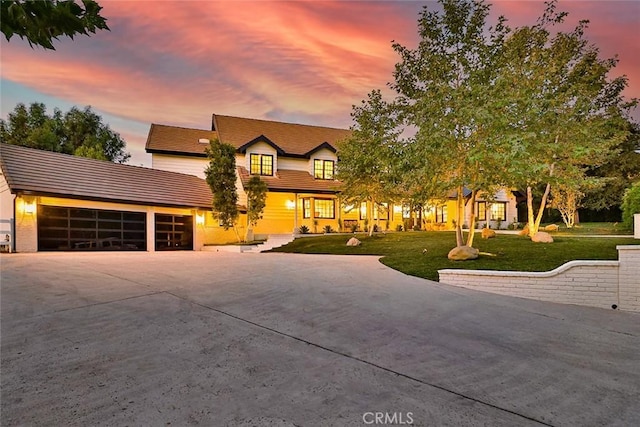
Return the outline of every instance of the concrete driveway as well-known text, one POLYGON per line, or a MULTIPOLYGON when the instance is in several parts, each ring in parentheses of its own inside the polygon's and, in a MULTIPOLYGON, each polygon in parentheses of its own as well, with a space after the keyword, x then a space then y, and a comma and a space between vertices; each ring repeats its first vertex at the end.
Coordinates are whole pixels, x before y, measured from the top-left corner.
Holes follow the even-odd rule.
POLYGON ((154 253, 12 254, 1 257, 1 425, 132 425, 327 426, 358 425, 501 425, 640 425, 640 315, 512 298, 452 287, 403 275, 380 264, 375 257, 186 252, 154 253))

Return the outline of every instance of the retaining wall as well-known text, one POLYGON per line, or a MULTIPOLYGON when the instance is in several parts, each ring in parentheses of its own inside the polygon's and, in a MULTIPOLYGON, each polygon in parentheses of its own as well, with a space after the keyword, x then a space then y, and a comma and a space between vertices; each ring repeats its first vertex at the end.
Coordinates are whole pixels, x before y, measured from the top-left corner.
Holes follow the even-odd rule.
POLYGON ((619 261, 571 261, 549 272, 527 272, 447 269, 439 271, 440 283, 470 288, 505 295, 562 303, 582 305, 603 308, 617 307, 622 310, 640 312, 640 245, 617 246, 619 261))

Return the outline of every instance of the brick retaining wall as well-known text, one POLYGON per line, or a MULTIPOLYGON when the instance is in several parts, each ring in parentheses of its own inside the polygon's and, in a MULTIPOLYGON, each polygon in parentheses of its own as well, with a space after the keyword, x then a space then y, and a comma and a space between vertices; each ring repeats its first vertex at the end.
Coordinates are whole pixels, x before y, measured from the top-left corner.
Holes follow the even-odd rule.
POLYGON ((640 312, 640 245, 626 245, 617 247, 619 255, 619 261, 571 261, 549 272, 527 272, 447 269, 439 271, 440 282, 451 285, 465 287, 499 294, 561 303, 582 305, 603 308, 610 308, 614 305, 622 310, 640 312))

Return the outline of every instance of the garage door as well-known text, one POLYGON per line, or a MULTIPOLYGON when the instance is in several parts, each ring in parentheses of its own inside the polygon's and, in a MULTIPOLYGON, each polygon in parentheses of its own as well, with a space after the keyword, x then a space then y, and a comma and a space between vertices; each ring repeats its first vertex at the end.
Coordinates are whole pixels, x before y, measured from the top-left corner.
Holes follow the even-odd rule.
POLYGON ((160 214, 155 214, 155 230, 156 234, 155 243, 157 251, 166 250, 193 250, 193 217, 189 216, 160 214))
POLYGON ((102 251, 125 250, 146 250, 146 214, 138 212, 45 206, 38 206, 38 251, 102 251))

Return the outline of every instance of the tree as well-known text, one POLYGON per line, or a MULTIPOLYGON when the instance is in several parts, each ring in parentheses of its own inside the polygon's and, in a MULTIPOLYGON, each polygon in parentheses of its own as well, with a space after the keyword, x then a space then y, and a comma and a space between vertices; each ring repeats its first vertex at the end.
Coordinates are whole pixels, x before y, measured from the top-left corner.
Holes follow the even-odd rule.
POLYGON ((52 116, 47 115, 45 105, 41 103, 32 103, 28 109, 21 103, 15 107, 14 112, 8 113, 8 120, 0 119, 0 142, 45 150, 110 161, 120 163, 124 163, 130 158, 130 154, 125 151, 126 144, 119 134, 110 129, 109 125, 104 124, 101 117, 91 110, 89 106, 81 110, 73 106, 65 115, 56 108, 52 116))
POLYGON ((344 203, 359 206, 361 202, 368 202, 367 217, 370 236, 373 232, 373 210, 380 202, 390 202, 400 191, 400 182, 398 168, 400 156, 398 141, 398 133, 393 107, 384 101, 380 90, 373 90, 359 106, 353 106, 352 117, 355 123, 351 126, 352 133, 350 137, 338 143, 339 158, 340 162, 337 177, 341 182, 341 198, 344 203))
POLYGON ((209 164, 205 171, 206 181, 211 189, 213 196, 212 207, 215 218, 219 220, 225 230, 233 227, 236 232, 235 227, 239 213, 237 205, 238 201, 238 196, 236 188, 236 176, 235 147, 229 144, 221 143, 218 139, 210 140, 210 144, 207 150, 207 155, 209 159, 209 164))
POLYGON ((102 7, 93 0, 82 0, 82 6, 73 0, 42 0, 34 1, 12 0, 2 0, 0 7, 1 20, 0 25, 1 30, 8 42, 15 35, 27 40, 31 47, 40 46, 49 49, 55 50, 52 41, 64 36, 72 38, 77 34, 89 35, 99 29, 109 30, 105 18, 100 15, 102 7))
POLYGON ((508 165, 513 184, 527 188, 528 226, 531 237, 538 231, 544 210, 552 187, 559 186, 561 190, 580 191, 587 169, 602 164, 611 148, 623 141, 627 134, 624 126, 625 116, 634 103, 624 101, 621 94, 626 84, 626 76, 609 80, 607 74, 618 63, 616 59, 600 59, 598 48, 588 43, 584 36, 588 21, 580 21, 571 33, 559 32, 553 36, 549 28, 564 21, 567 13, 555 11, 556 2, 551 2, 536 26, 518 28, 505 43, 504 62, 496 84, 503 94, 504 106, 497 112, 509 119, 505 136, 518 153, 508 165), (545 187, 537 214, 533 208, 534 189, 541 184, 545 187))
POLYGON ((259 176, 252 176, 247 183, 245 187, 245 191, 247 196, 247 234, 244 239, 247 240, 250 226, 256 226, 259 219, 262 219, 262 215, 266 204, 266 199, 268 188, 266 183, 261 180, 259 176))
POLYGON ((609 155, 604 163, 596 168, 592 168, 587 172, 587 176, 599 179, 601 184, 587 191, 585 195, 584 208, 599 210, 621 205, 624 192, 635 182, 640 181, 640 124, 629 121, 628 126, 629 133, 626 139, 611 150, 609 155))
POLYGON ((634 214, 640 214, 640 182, 636 182, 636 183, 626 190, 623 197, 622 208, 622 217, 624 226, 628 228, 632 228, 634 221, 634 214))
POLYGON ((397 43, 392 46, 402 59, 395 67, 393 88, 398 92, 398 101, 405 123, 417 130, 407 146, 412 165, 409 177, 413 194, 444 199, 454 190, 457 198, 456 227, 456 245, 463 246, 462 225, 464 221, 464 187, 470 187, 472 211, 470 229, 466 245, 472 246, 475 226, 475 198, 479 192, 493 193, 494 186, 506 181, 502 166, 508 154, 498 146, 502 122, 494 119, 493 106, 500 98, 495 96, 493 85, 504 40, 509 32, 501 16, 493 27, 485 28, 490 7, 481 1, 455 0, 441 0, 442 11, 429 11, 426 6, 421 13, 418 22, 420 41, 416 49, 410 49, 397 43))

